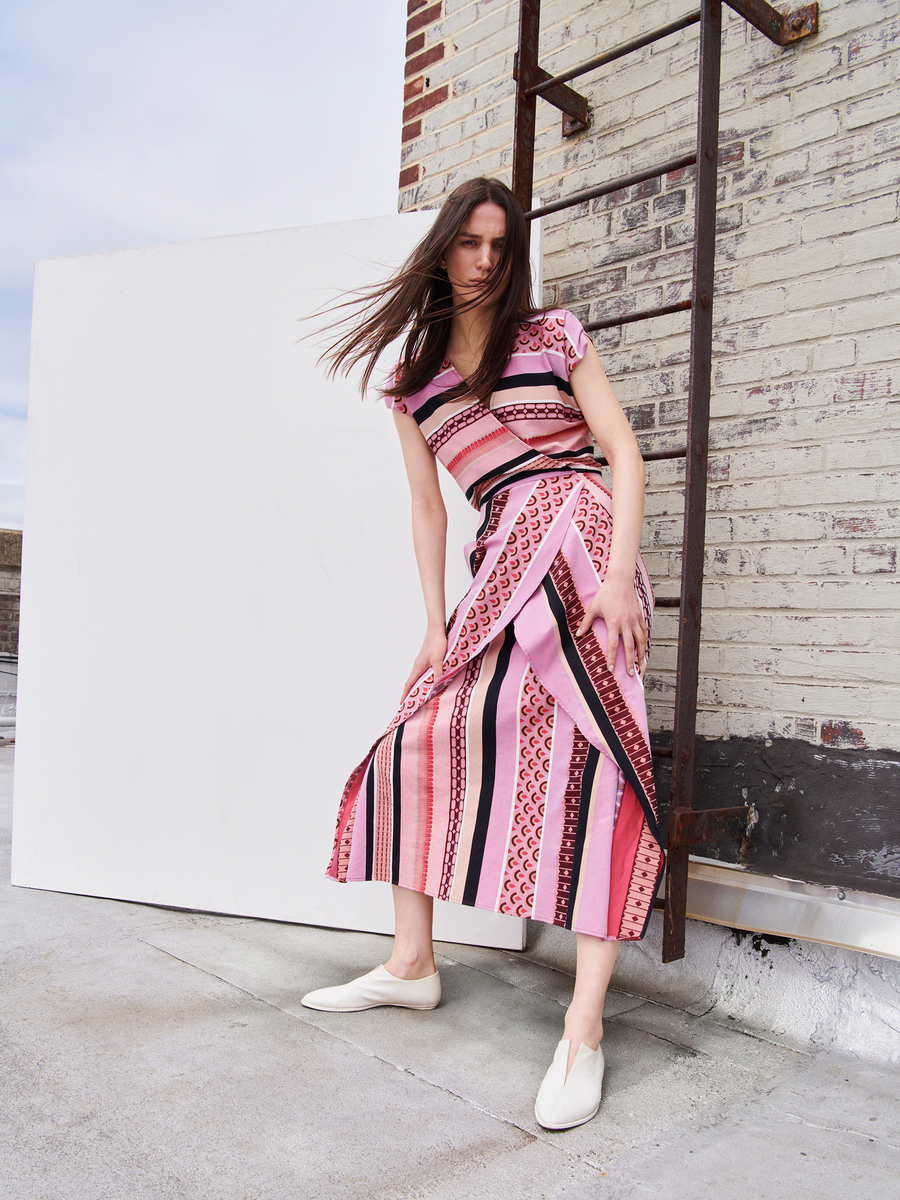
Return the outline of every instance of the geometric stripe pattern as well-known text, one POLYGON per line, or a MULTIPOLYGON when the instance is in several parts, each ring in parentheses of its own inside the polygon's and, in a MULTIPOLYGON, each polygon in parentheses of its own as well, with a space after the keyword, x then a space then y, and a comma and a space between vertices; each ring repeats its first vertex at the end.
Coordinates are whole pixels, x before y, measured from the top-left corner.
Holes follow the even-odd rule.
POLYGON ((585 771, 591 746, 586 737, 576 728, 568 767, 566 787, 562 802, 562 832, 558 857, 557 882, 553 923, 565 927, 570 927, 569 904, 573 879, 579 817, 585 771))
POLYGON ((502 884, 501 908, 504 912, 523 917, 532 917, 550 763, 553 742, 554 708, 552 699, 529 666, 523 678, 519 699, 518 755, 515 772, 515 788, 502 884))
POLYGON ((656 819, 655 789, 649 741, 625 700, 615 673, 609 670, 605 646, 592 630, 576 640, 575 633, 584 616, 585 609, 570 567, 563 555, 559 555, 552 565, 549 575, 548 586, 552 583, 560 600, 567 624, 565 630, 560 630, 561 639, 572 654, 578 656, 593 687, 596 715, 605 717, 609 727, 604 726, 605 741, 616 741, 621 748, 621 753, 614 753, 626 772, 631 769, 637 777, 645 801, 656 819))

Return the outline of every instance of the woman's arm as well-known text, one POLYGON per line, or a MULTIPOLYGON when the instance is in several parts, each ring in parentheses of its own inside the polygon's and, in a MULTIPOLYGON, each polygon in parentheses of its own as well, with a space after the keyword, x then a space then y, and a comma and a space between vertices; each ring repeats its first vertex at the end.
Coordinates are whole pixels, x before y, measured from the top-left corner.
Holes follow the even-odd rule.
POLYGON ((436 461, 413 416, 394 410, 393 415, 401 445, 411 493, 412 526, 414 547, 426 610, 427 624, 425 638, 403 689, 402 698, 406 696, 417 679, 431 666, 437 679, 441 673, 446 652, 445 556, 447 519, 438 478, 436 461))
POLYGON ((599 616, 605 620, 609 635, 607 658, 609 669, 613 670, 620 637, 622 641, 629 674, 633 673, 636 660, 642 675, 646 660, 648 632, 634 586, 635 572, 643 522, 645 470, 637 443, 628 421, 614 394, 595 349, 589 340, 585 355, 572 371, 570 380, 577 403, 611 468, 613 504, 613 535, 606 575, 577 632, 581 637, 599 616))

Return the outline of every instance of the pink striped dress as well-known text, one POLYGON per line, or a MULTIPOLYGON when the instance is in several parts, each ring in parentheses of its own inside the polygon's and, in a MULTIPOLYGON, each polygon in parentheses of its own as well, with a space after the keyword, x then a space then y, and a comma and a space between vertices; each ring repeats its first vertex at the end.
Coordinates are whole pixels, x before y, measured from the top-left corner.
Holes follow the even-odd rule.
MULTIPOLYGON (((605 572, 612 533, 611 501, 592 450, 590 432, 572 394, 568 375, 586 351, 586 334, 573 314, 556 309, 521 326, 510 362, 487 406, 469 396, 445 399, 461 378, 447 360, 429 387, 394 404, 414 417, 437 458, 446 466, 482 517, 476 540, 467 550, 473 583, 449 620, 447 657, 437 680, 430 669, 415 684, 383 735, 353 773, 342 796, 329 877, 341 881, 382 880, 453 902, 556 924, 606 939, 637 940, 646 929, 663 866, 642 682, 628 675, 621 643, 613 673, 606 666, 607 629, 601 619, 580 640, 573 636, 605 572)), ((652 619, 653 595, 643 562, 638 560, 634 583, 649 628, 652 619)))

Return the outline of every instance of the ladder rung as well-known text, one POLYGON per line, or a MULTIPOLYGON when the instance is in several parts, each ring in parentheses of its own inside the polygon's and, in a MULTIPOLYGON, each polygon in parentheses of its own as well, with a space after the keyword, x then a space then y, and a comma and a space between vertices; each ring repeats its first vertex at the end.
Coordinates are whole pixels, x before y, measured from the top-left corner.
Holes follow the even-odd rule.
POLYGON ((525 96, 541 95, 555 85, 565 82, 602 66, 682 29, 698 22, 701 16, 698 10, 690 14, 652 32, 641 36, 610 51, 604 53, 556 76, 551 77, 526 89, 525 96))
POLYGON ((681 604, 681 600, 680 597, 655 597, 655 607, 660 608, 680 608, 681 604))
MULTIPOLYGON (((687 450, 683 448, 677 449, 653 451, 641 451, 644 462, 683 458, 687 456, 687 450)), ((602 456, 598 456, 598 461, 604 466, 609 465, 607 459, 602 456)))
POLYGON ((696 153, 692 152, 662 165, 644 170, 597 187, 574 193, 570 196, 544 205, 524 213, 527 219, 532 220, 544 215, 572 207, 584 202, 684 168, 696 163, 696 153))
POLYGON ((585 324, 584 329, 588 332, 614 327, 629 323, 635 322, 690 309, 693 302, 689 299, 680 302, 648 309, 625 315, 608 318, 598 321, 585 324))
POLYGON ((673 751, 672 747, 662 746, 654 744, 651 744, 650 748, 652 756, 662 758, 673 758, 673 751))

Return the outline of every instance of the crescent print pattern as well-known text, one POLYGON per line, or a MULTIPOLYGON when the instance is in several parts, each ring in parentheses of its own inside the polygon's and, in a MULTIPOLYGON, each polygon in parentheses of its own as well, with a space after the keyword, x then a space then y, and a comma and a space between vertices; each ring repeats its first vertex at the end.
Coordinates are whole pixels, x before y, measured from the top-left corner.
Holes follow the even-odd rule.
MULTIPOLYGON (((461 379, 448 362, 424 392, 396 404, 414 416, 433 451, 483 516, 468 557, 473 583, 449 621, 447 654, 437 679, 430 669, 414 685, 383 735, 351 776, 341 801, 329 876, 341 882, 380 879, 454 902, 549 922, 604 938, 635 939, 644 935, 663 865, 641 680, 627 674, 621 645, 613 672, 606 666, 606 629, 601 620, 580 640, 573 635, 605 573, 613 532, 611 497, 602 482, 586 424, 572 396, 568 375, 584 353, 586 334, 572 314, 557 310, 522 327, 510 363, 488 407, 467 397, 442 399, 461 379)), ((652 620, 652 590, 641 560, 634 582, 649 627, 652 620)))
POLYGON ((519 699, 519 740, 515 790, 507 842, 507 859, 501 879, 502 896, 498 898, 498 908, 522 917, 532 917, 546 795, 553 744, 554 702, 530 667, 524 672, 519 699))

